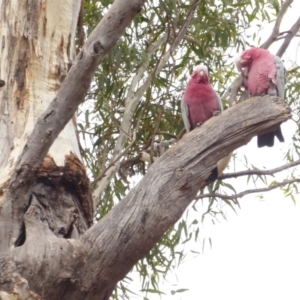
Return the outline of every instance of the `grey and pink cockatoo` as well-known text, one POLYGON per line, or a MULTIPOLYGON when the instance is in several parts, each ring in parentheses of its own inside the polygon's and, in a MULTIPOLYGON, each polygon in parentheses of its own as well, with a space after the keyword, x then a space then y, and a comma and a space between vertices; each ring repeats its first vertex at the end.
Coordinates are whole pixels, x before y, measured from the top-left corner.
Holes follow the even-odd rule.
MULTIPOLYGON (((220 98, 209 82, 208 71, 207 67, 201 63, 195 67, 182 98, 181 104, 182 118, 187 132, 189 132, 223 110, 223 106, 220 98)), ((207 183, 216 180, 222 173, 228 164, 232 154, 232 152, 218 162, 216 168, 214 168, 210 176, 206 179, 206 183, 201 184, 201 188, 204 188, 207 183)))
MULTIPOLYGON (((273 96, 277 96, 284 99, 284 93, 286 78, 285 69, 283 63, 279 57, 272 54, 267 50, 259 48, 250 48, 239 55, 235 61, 237 69, 243 74, 243 68, 245 68, 243 83, 250 96, 258 96, 266 94, 273 96)), ((258 136, 257 143, 259 147, 267 146, 271 148, 274 144, 275 135, 280 142, 284 142, 284 138, 282 134, 280 126, 276 130, 258 136)))

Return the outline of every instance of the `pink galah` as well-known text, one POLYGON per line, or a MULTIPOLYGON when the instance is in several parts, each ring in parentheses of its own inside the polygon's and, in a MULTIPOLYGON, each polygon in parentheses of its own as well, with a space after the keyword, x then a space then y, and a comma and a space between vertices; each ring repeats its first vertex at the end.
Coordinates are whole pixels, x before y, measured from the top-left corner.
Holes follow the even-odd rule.
MULTIPOLYGON (((192 130, 223 110, 221 99, 209 82, 208 70, 206 66, 202 64, 195 67, 183 96, 181 103, 182 117, 187 132, 192 130)), ((207 183, 216 180, 222 173, 228 164, 232 154, 232 152, 219 161, 206 182, 201 184, 201 188, 204 188, 207 183)))
MULTIPOLYGON (((247 69, 244 75, 244 85, 251 96, 258 96, 266 94, 273 96, 277 96, 284 99, 284 92, 286 80, 284 65, 280 58, 272 54, 267 50, 259 48, 250 48, 242 53, 237 57, 235 62, 238 70, 243 73, 243 68, 247 69)), ((284 142, 284 138, 282 134, 280 126, 275 130, 258 136, 257 143, 259 147, 267 146, 271 148, 274 144, 275 135, 280 142, 284 142)))
POLYGON ((208 70, 206 66, 202 64, 196 66, 192 75, 188 83, 188 85, 184 93, 183 98, 181 103, 182 115, 185 127, 188 133, 198 125, 200 125, 209 119, 215 114, 223 110, 222 102, 219 96, 210 84, 208 74, 208 70))

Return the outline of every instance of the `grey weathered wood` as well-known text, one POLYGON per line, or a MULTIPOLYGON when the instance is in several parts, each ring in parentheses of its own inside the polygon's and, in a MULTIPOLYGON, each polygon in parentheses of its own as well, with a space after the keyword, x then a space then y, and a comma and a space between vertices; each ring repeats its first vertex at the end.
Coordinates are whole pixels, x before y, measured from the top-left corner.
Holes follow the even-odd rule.
POLYGON ((108 12, 93 31, 86 42, 82 50, 77 57, 61 87, 56 98, 38 120, 25 148, 20 156, 18 168, 25 164, 30 164, 35 170, 40 166, 50 147, 62 129, 75 113, 79 104, 83 101, 84 96, 88 89, 95 72, 103 59, 117 41, 134 18, 141 10, 145 0, 115 0, 108 12))
POLYGON ((0 212, 0 251, 7 251, 17 240, 22 226, 24 213, 24 208, 28 207, 30 199, 31 189, 37 177, 38 170, 50 147, 58 135, 74 114, 78 106, 83 100, 85 94, 89 87, 93 76, 99 64, 119 38, 136 15, 141 10, 145 0, 115 0, 108 12, 102 19, 98 25, 91 34, 82 50, 79 54, 74 65, 71 68, 59 91, 57 96, 46 110, 39 118, 18 160, 15 171, 12 175, 9 188, 3 203, 2 209, 0 212))
POLYGON ((266 96, 249 99, 227 110, 220 115, 212 118, 206 122, 199 128, 186 135, 160 158, 156 160, 139 184, 117 205, 101 220, 82 235, 78 240, 58 238, 43 222, 40 217, 40 204, 35 198, 25 215, 26 240, 23 245, 12 250, 11 256, 5 258, 6 263, 0 274, 0 291, 5 274, 8 274, 12 269, 21 276, 27 279, 31 290, 48 300, 55 299, 108 299, 117 282, 123 278, 138 260, 145 256, 164 233, 169 228, 179 219, 184 211, 197 194, 200 182, 204 181, 219 159, 235 149, 248 143, 252 137, 274 128, 291 117, 290 110, 286 103, 279 98, 266 96), (37 241, 36 236, 40 237, 37 241))
MULTIPOLYGON (((88 271, 90 267, 88 263, 83 266, 80 280, 83 280, 83 285, 88 287, 91 276, 96 280, 102 278, 106 278, 109 273, 108 283, 102 280, 94 287, 102 296, 105 291, 109 292, 118 280, 122 279, 126 274, 139 259, 146 255, 167 229, 171 227, 181 216, 186 208, 194 198, 199 188, 199 183, 204 181, 219 160, 233 150, 248 143, 253 136, 269 130, 291 117, 290 110, 286 103, 278 98, 269 98, 268 96, 249 99, 227 110, 219 116, 213 118, 206 122, 199 128, 186 135, 174 146, 155 162, 141 181, 107 216, 83 235, 81 239, 89 252, 89 258, 93 263, 93 269, 88 278, 84 276, 88 271), (96 267, 96 261, 99 261, 99 268, 96 267)), ((98 299, 90 293, 87 299, 98 299)))

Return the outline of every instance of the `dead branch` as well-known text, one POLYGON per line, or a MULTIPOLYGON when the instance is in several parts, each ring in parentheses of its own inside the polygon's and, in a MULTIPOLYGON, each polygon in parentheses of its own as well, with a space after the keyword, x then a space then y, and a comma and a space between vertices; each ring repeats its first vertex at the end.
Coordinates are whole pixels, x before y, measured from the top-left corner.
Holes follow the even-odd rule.
POLYGON ((169 132, 162 131, 158 131, 157 130, 156 135, 163 135, 167 136, 171 138, 177 139, 177 136, 174 134, 169 133, 169 132))
POLYGON ((291 117, 289 107, 280 98, 264 96, 249 99, 225 111, 221 115, 211 118, 200 127, 187 134, 175 145, 154 162, 138 185, 101 220, 81 236, 80 240, 84 248, 83 252, 89 253, 80 269, 74 276, 73 280, 81 282, 88 292, 97 295, 110 294, 117 281, 123 278, 137 261, 146 255, 167 229, 177 221, 190 203, 195 198, 199 188, 199 182, 203 182, 220 159, 233 150, 249 142, 251 138, 260 133, 272 130, 281 123, 291 117), (109 278, 101 280, 104 276, 109 271, 109 278), (90 273, 88 281, 84 275, 90 273), (92 266, 93 272, 89 272, 92 266))
POLYGON ((202 199, 204 198, 213 197, 222 199, 227 200, 237 200, 237 199, 247 195, 249 194, 267 192, 278 188, 283 186, 297 182, 300 182, 300 179, 291 179, 293 180, 288 180, 281 182, 272 184, 271 186, 264 188, 252 189, 246 190, 242 192, 238 193, 234 195, 227 195, 216 193, 209 193, 200 195, 196 197, 196 200, 202 199))
POLYGON ((151 146, 141 152, 136 156, 127 160, 124 160, 121 162, 118 170, 121 177, 125 178, 127 174, 131 176, 134 175, 133 166, 134 166, 141 163, 147 162, 151 165, 158 157, 150 156, 152 155, 148 153, 152 150, 158 152, 160 157, 165 151, 165 149, 169 147, 177 142, 177 138, 171 138, 170 140, 162 141, 155 141, 155 142, 152 147, 151 146))
MULTIPOLYGON (((144 177, 107 215, 76 239, 72 235, 68 239, 56 237, 44 223, 40 216, 41 204, 37 198, 43 198, 43 194, 38 192, 32 197, 30 206, 27 210, 24 219, 26 231, 26 242, 20 247, 12 247, 11 261, 1 266, 0 276, 5 283, 5 276, 14 267, 17 271, 21 261, 22 275, 30 284, 30 288, 36 292, 42 294, 45 299, 108 299, 118 281, 125 277, 136 262, 147 254, 159 240, 164 233, 179 219, 184 211, 195 198, 199 190, 199 182, 204 182, 218 161, 230 152, 242 145, 246 144, 256 135, 273 129, 291 117, 290 110, 284 100, 274 97, 265 96, 248 99, 210 119, 200 127, 187 134, 153 163, 144 177), (51 280, 36 280, 36 272, 51 280), (42 255, 36 255, 32 245, 42 255), (55 285, 55 290, 51 289, 55 285)), ((75 237, 79 235, 74 231, 75 237)))
POLYGON ((282 5, 278 14, 274 25, 273 30, 270 36, 269 37, 260 47, 264 49, 268 49, 275 40, 276 42, 276 40, 280 34, 279 31, 282 20, 288 8, 293 1, 294 0, 286 0, 282 5))
POLYGON ((248 170, 232 173, 228 173, 222 174, 219 178, 220 180, 224 179, 242 177, 240 176, 257 175, 269 175, 273 176, 274 174, 298 165, 300 164, 300 159, 290 163, 286 164, 276 168, 269 170, 248 170))
POLYGON ((288 47, 291 41, 298 32, 300 27, 300 18, 299 18, 292 27, 287 34, 285 38, 283 43, 277 52, 277 54, 276 55, 280 57, 282 56, 288 47))

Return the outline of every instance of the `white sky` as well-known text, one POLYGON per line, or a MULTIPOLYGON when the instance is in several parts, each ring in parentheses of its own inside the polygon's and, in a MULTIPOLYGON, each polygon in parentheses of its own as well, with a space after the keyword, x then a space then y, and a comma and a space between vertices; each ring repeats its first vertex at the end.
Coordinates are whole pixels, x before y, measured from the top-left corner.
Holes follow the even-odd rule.
POLYGON ((219 299, 242 300, 284 299, 295 300, 300 298, 300 208, 278 194, 278 192, 271 192, 265 201, 259 201, 253 196, 248 196, 241 200, 242 209, 236 215, 229 213, 228 222, 224 221, 217 225, 206 227, 205 231, 212 237, 213 245, 211 250, 207 249, 204 254, 190 259, 181 265, 177 273, 178 281, 178 288, 190 288, 187 292, 168 297, 162 297, 162 299, 172 299, 176 300, 183 299, 197 299, 214 300, 219 299))
MULTIPOLYGON (((241 209, 235 214, 230 208, 226 208, 227 220, 220 219, 220 223, 214 225, 208 221, 204 224, 200 235, 212 238, 212 248, 206 247, 204 253, 197 256, 190 254, 177 271, 168 277, 168 282, 164 282, 159 288, 167 294, 160 297, 148 293, 148 299, 185 300, 220 300, 254 300, 284 299, 293 300, 300 300, 300 195, 295 195, 296 205, 279 190, 264 193, 264 200, 260 200, 254 193, 240 199, 241 209), (190 290, 186 292, 171 295, 171 291, 185 288, 190 290)), ((290 121, 282 125, 282 128, 286 141, 283 145, 277 141, 274 148, 257 149, 255 138, 247 145, 237 150, 240 157, 244 154, 250 162, 258 168, 274 168, 284 164, 283 157, 290 145, 292 136, 296 129, 296 124, 290 121)), ((300 38, 293 41, 284 58, 286 67, 289 69, 295 61, 300 65, 300 54, 298 49, 300 38)), ((300 0, 295 0, 293 6, 289 11, 282 24, 281 31, 288 30, 300 15, 300 0)), ((201 252, 201 244, 188 245, 194 250, 201 252)), ((273 27, 273 23, 265 26, 264 31, 268 34, 273 27)), ((238 189, 242 190, 249 189, 243 181, 238 189)), ((237 170, 245 170, 241 163, 236 163, 237 170)), ((275 46, 269 49, 275 53, 277 47, 275 46)), ((132 299, 143 299, 139 296, 133 296, 132 299)), ((230 182, 236 187, 238 181, 230 182)), ((198 213, 196 217, 200 220, 202 216, 198 213)), ((281 179, 279 174, 277 180, 281 179)))

